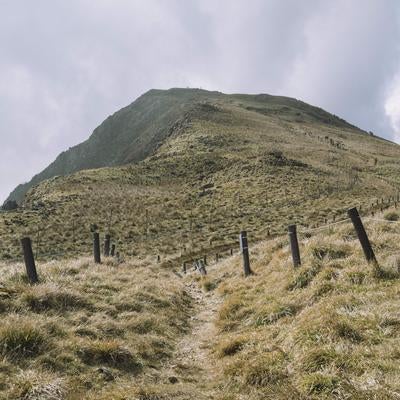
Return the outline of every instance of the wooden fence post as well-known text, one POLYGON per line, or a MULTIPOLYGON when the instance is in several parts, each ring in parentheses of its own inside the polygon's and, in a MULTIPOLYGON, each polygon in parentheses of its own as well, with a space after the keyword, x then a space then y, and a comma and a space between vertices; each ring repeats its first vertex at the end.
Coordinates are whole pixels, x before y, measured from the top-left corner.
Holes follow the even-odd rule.
POLYGON ((113 257, 114 257, 115 253, 116 246, 114 243, 111 247, 110 256, 113 257))
POLYGON ((109 257, 110 253, 110 246, 111 236, 108 234, 105 235, 104 248, 104 255, 105 257, 109 257))
POLYGON ((161 259, 159 254, 157 257, 157 262, 160 263, 161 259))
POLYGON ((187 270, 186 266, 186 262, 183 262, 183 273, 186 274, 186 270, 187 270))
POLYGON ((246 277, 253 273, 252 272, 250 267, 249 254, 248 245, 247 232, 243 230, 240 234, 239 238, 240 242, 240 247, 243 257, 243 264, 245 278, 246 277))
POLYGON ((196 261, 197 267, 198 270, 200 274, 204 276, 208 274, 207 273, 203 260, 199 259, 201 260, 196 261))
POLYGON ((215 259, 217 264, 219 261, 219 255, 220 254, 216 253, 216 258, 215 259))
POLYGON ((368 262, 372 261, 376 262, 376 258, 364 227, 358 212, 357 208, 355 207, 348 210, 348 215, 352 222, 357 235, 362 247, 365 256, 368 262))
POLYGON ((21 242, 23 251, 26 270, 29 281, 29 282, 33 284, 38 282, 38 278, 36 268, 34 257, 32 249, 31 239, 27 237, 22 239, 21 238, 21 242))
POLYGON ((233 249, 230 249, 230 254, 232 257, 233 253, 233 249))
POLYGON ((299 248, 297 236, 297 230, 296 225, 290 225, 288 228, 289 238, 293 263, 294 268, 298 267, 301 265, 301 261, 299 248))
POLYGON ((205 265, 207 265, 207 255, 204 255, 203 260, 205 265))
POLYGON ((96 264, 100 264, 101 263, 100 248, 100 242, 99 233, 95 232, 93 235, 93 247, 94 257, 94 261, 96 264))

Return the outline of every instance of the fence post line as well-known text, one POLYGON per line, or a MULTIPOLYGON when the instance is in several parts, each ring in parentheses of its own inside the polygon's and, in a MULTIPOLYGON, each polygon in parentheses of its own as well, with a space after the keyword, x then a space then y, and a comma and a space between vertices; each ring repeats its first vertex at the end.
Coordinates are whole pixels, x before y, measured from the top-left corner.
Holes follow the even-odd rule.
POLYGON ((113 257, 114 257, 115 253, 116 246, 114 243, 111 247, 110 256, 113 257))
POLYGON ((240 234, 239 238, 240 242, 240 247, 243 257, 243 263, 244 273, 245 277, 246 277, 252 274, 252 272, 250 267, 249 254, 248 245, 247 232, 243 230, 240 234))
POLYGON ((96 264, 100 264, 101 263, 100 246, 100 240, 99 233, 95 232, 93 235, 93 247, 94 257, 94 261, 96 264))
POLYGON ((296 268, 300 266, 301 265, 301 261, 299 248, 297 234, 297 230, 296 225, 289 225, 288 230, 290 245, 294 268, 296 268))
POLYGON ((372 248, 368 237, 356 207, 355 207, 348 210, 348 215, 352 222, 357 235, 363 250, 365 256, 368 262, 372 261, 376 262, 376 258, 372 248))
POLYGON ((105 236, 104 247, 104 256, 107 257, 110 255, 110 246, 111 238, 110 234, 106 234, 105 236))
POLYGON ((29 281, 29 282, 33 284, 38 282, 38 278, 36 268, 32 247, 31 239, 28 237, 26 237, 21 239, 21 243, 23 251, 26 270, 29 281))

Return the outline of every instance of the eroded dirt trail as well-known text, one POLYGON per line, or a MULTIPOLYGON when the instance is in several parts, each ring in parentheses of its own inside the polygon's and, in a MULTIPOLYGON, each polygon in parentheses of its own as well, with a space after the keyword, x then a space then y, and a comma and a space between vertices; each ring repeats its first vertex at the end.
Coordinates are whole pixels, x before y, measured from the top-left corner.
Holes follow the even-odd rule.
POLYGON ((191 318, 191 330, 177 343, 176 352, 169 366, 170 371, 181 383, 193 386, 194 393, 201 393, 201 398, 208 399, 216 398, 212 383, 216 380, 215 362, 211 353, 212 345, 216 337, 217 331, 215 324, 217 313, 222 300, 215 291, 206 292, 199 287, 198 283, 189 278, 186 284, 186 288, 188 292, 194 300, 193 314, 191 318))

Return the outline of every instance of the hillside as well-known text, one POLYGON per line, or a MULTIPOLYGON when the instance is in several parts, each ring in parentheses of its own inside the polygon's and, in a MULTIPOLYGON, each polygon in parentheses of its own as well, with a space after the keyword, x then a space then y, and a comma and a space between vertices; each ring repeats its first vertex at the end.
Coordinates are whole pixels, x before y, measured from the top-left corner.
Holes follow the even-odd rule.
POLYGON ((286 235, 251 246, 250 253, 254 275, 243 278, 241 256, 237 253, 218 263, 209 263, 207 278, 189 269, 187 276, 179 275, 180 263, 172 262, 172 269, 152 263, 131 260, 122 264, 110 259, 98 267, 87 259, 45 263, 39 266, 40 284, 29 286, 23 277, 21 264, 0 264, 0 311, 3 321, 0 331, 0 371, 0 399, 46 400, 173 400, 205 399, 228 400, 348 399, 367 400, 375 399, 394 400, 400 396, 399 347, 399 299, 400 283, 398 241, 400 236, 399 213, 392 209, 388 214, 363 219, 380 266, 367 265, 351 224, 347 221, 315 232, 299 233, 302 268, 293 269, 286 235))
POLYGON ((162 261, 182 255, 182 260, 204 253, 215 256, 215 251, 228 251, 236 243, 238 232, 245 227, 255 241, 284 232, 290 222, 306 225, 317 225, 342 216, 348 207, 359 204, 365 213, 381 207, 377 200, 397 195, 400 176, 400 149, 398 145, 363 132, 335 116, 297 100, 266 95, 232 95, 188 89, 173 89, 168 91, 150 91, 131 105, 108 119, 87 142, 64 154, 65 164, 57 162, 44 174, 59 174, 33 187, 27 194, 21 208, 12 212, 0 213, 0 258, 6 260, 20 259, 19 237, 26 234, 33 238, 35 254, 42 259, 88 255, 91 251, 91 231, 98 230, 103 236, 108 230, 122 255, 155 259, 159 254, 162 261), (77 168, 129 162, 142 156, 143 160, 123 166, 84 170, 65 176, 61 175, 77 168), (82 157, 78 156, 84 148, 93 149, 82 157))
POLYGON ((186 113, 196 107, 198 102, 213 101, 231 102, 235 99, 246 101, 248 109, 265 115, 286 114, 286 118, 296 117, 298 121, 305 119, 318 121, 340 127, 351 127, 346 122, 319 109, 293 99, 282 97, 263 95, 252 96, 234 95, 229 96, 218 92, 210 92, 198 89, 172 89, 167 91, 151 90, 137 99, 133 103, 110 116, 95 130, 88 140, 60 154, 55 161, 28 183, 19 186, 12 192, 7 200, 14 200, 21 203, 25 194, 30 188, 44 180, 60 175, 66 175, 82 170, 102 167, 122 165, 142 160, 154 152, 172 132, 175 126, 185 119, 186 113))

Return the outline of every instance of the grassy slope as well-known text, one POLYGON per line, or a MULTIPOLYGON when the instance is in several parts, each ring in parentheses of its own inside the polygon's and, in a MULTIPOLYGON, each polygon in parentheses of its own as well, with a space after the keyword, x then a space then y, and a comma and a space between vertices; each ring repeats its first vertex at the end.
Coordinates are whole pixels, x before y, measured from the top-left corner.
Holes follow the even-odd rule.
POLYGON ((241 265, 240 256, 224 262, 210 274, 206 287, 216 287, 225 300, 219 311, 217 322, 220 332, 213 345, 213 355, 218 360, 217 368, 221 371, 219 383, 224 399, 344 399, 397 399, 400 395, 399 351, 400 347, 400 319, 399 308, 400 278, 398 244, 400 225, 366 219, 365 223, 379 262, 379 268, 367 264, 350 223, 345 223, 307 238, 303 236, 300 242, 304 265, 295 272, 292 267, 286 238, 279 238, 259 245, 252 249, 252 265, 256 275, 246 279, 239 276, 241 265))
POLYGON ((398 250, 399 224, 363 219, 379 261, 379 268, 366 264, 350 223, 337 224, 334 229, 301 236, 302 268, 292 269, 286 237, 280 237, 251 247, 251 262, 255 275, 243 278, 240 254, 210 266, 206 279, 190 274, 182 280, 168 269, 146 263, 141 265, 108 263, 98 267, 83 259, 75 262, 56 262, 39 265, 43 282, 31 288, 21 277, 22 265, 2 266, 0 300, 3 323, 0 329, 0 350, 4 358, 0 362, 0 392, 4 399, 89 399, 137 400, 208 399, 230 400, 291 399, 397 399, 400 393, 399 346, 400 321, 399 306, 400 279, 398 250), (204 291, 204 300, 196 306, 191 287, 195 281, 204 291), (208 332, 210 323, 215 323, 216 328, 208 332), (206 348, 196 351, 200 344, 206 348), (194 323, 196 332, 190 332, 194 323))
POLYGON ((99 399, 103 390, 112 390, 115 394, 120 389, 129 385, 134 394, 133 381, 138 388, 143 382, 161 385, 169 378, 162 375, 162 366, 172 356, 175 342, 187 331, 192 301, 175 275, 168 271, 155 268, 148 264, 136 265, 129 262, 120 265, 110 261, 98 267, 84 258, 73 262, 59 262, 40 265, 41 283, 30 287, 21 275, 22 265, 9 266, 1 265, 0 298, 0 311, 2 322, 0 329, 0 399, 99 399))
POLYGON ((291 99, 262 96, 211 96, 201 99, 176 124, 168 137, 152 156, 137 164, 123 167, 82 171, 67 177, 54 178, 41 184, 30 191, 23 210, 0 214, 0 258, 7 260, 20 256, 18 237, 27 234, 34 240, 35 251, 40 255, 59 253, 64 257, 90 254, 91 248, 90 227, 96 224, 103 234, 109 227, 120 251, 124 254, 155 258, 159 254, 165 259, 184 253, 213 251, 223 246, 228 247, 236 240, 238 231, 243 228, 248 229, 255 238, 264 239, 268 233, 279 233, 292 221, 305 225, 323 223, 325 218, 341 217, 349 205, 360 204, 367 210, 376 199, 396 194, 398 189, 400 149, 397 145, 364 133, 327 113, 291 99), (202 189, 208 183, 212 188, 202 189))

